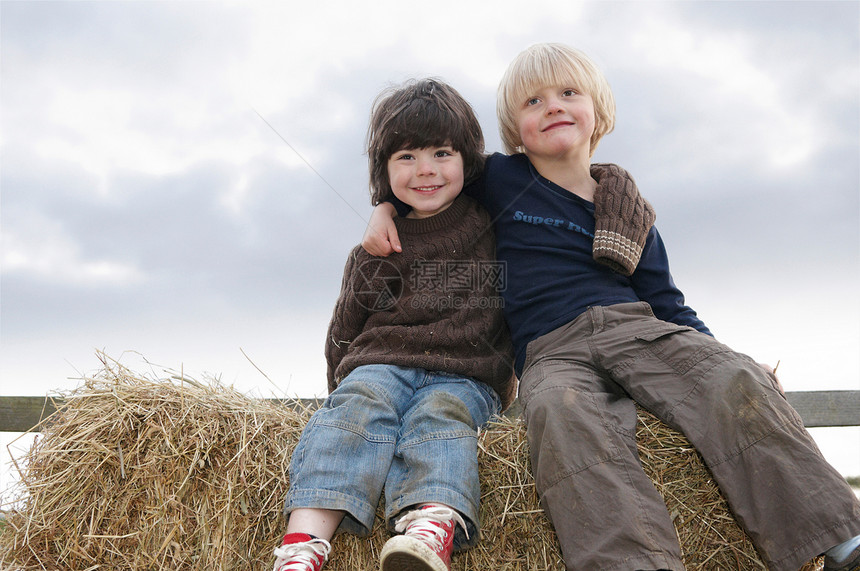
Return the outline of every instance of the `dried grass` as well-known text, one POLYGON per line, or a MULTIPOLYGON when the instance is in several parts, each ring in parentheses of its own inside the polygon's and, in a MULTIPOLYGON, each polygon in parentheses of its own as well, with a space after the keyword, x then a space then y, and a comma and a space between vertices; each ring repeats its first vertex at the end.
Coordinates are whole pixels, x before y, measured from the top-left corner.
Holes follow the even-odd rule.
MULTIPOLYGON (((0 536, 0 568, 10 570, 158 570, 271 569, 272 550, 286 527, 281 508, 287 488, 286 474, 290 456, 310 412, 248 397, 215 382, 201 383, 191 380, 147 380, 106 359, 104 371, 65 397, 65 404, 41 428, 43 435, 20 462, 19 498, 8 511, 0 536)), ((452 570, 563 570, 556 538, 539 505, 530 473, 525 431, 518 420, 500 419, 481 434, 482 540, 476 548, 454 556, 452 570)), ((645 469, 663 495, 677 526, 687 570, 765 570, 749 540, 737 526, 698 455, 682 436, 640 410, 639 449, 645 469)), ((379 518, 370 540, 347 535, 336 537, 334 553, 326 569, 336 571, 377 568, 378 553, 388 536, 379 518)), ((810 564, 804 571, 820 568, 810 564)))
MULTIPOLYGON (((718 488, 697 451, 683 435, 667 426, 645 410, 639 408, 637 434, 638 451, 644 469, 663 497, 678 534, 686 569, 706 571, 715 570, 766 570, 749 538, 737 524, 718 488)), ((816 571, 823 568, 823 557, 805 564, 800 571, 816 571)))

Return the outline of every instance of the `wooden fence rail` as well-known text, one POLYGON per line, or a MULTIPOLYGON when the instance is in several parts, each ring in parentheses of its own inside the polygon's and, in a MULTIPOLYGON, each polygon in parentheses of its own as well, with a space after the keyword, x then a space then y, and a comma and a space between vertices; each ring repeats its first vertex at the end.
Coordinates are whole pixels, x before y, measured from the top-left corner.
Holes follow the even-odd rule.
MULTIPOLYGON (((837 391, 809 391, 787 392, 786 397, 791 405, 798 411, 806 427, 823 427, 860 426, 860 390, 841 390, 837 391)), ((55 411, 55 407, 62 405, 62 400, 30 396, 0 396, 0 432, 28 432, 55 411)), ((313 399, 290 400, 284 399, 279 401, 287 405, 299 402, 312 406, 320 401, 313 399)), ((516 401, 513 406, 505 413, 509 416, 519 416, 521 409, 516 401)))

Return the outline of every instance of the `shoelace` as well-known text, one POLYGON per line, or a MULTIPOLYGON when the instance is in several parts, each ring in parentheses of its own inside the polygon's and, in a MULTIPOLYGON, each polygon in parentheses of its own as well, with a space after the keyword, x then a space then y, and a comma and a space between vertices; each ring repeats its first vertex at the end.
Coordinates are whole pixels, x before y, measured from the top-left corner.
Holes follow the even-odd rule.
POLYGON ((331 546, 328 541, 321 539, 312 539, 311 541, 300 543, 283 545, 274 549, 274 554, 277 558, 275 568, 278 571, 306 571, 309 565, 313 570, 320 562, 320 558, 325 562, 331 550, 331 546), (289 565, 283 566, 289 561, 289 565))
POLYGON ((439 506, 434 506, 410 511, 398 519, 395 525, 395 531, 404 532, 408 535, 414 536, 428 544, 436 551, 440 551, 444 545, 446 532, 441 525, 452 519, 462 527, 468 540, 468 534, 464 520, 459 514, 450 508, 439 506))

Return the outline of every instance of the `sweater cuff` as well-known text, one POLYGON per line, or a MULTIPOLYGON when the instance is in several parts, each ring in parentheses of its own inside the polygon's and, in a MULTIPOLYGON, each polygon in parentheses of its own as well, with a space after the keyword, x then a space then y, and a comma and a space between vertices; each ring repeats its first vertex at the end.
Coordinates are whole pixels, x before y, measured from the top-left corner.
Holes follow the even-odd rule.
POLYGON ((593 243, 593 256, 595 260, 626 276, 632 275, 636 268, 640 259, 647 236, 649 228, 636 227, 628 224, 623 219, 601 218, 596 221, 595 235, 593 243))

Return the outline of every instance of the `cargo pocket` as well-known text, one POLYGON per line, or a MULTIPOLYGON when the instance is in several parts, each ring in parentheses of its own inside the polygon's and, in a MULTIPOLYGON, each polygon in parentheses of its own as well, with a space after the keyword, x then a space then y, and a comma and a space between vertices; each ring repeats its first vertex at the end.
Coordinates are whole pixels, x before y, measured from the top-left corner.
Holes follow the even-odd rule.
POLYGON ((730 348, 718 342, 713 338, 690 327, 663 322, 653 329, 636 334, 635 339, 644 345, 643 349, 663 362, 679 375, 685 375, 698 364, 714 355, 731 352, 730 348))

